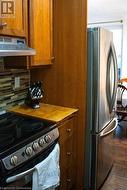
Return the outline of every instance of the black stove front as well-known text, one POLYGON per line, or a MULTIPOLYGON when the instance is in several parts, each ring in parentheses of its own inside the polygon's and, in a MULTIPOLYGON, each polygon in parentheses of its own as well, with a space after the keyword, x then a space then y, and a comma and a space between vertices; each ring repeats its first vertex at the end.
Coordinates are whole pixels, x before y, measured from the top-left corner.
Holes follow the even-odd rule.
MULTIPOLYGON (((12 185, 12 189, 16 187, 14 186, 15 182, 10 177, 18 174, 30 169, 31 168, 36 164, 37 164, 43 160, 52 150, 58 139, 59 135, 58 129, 56 128, 56 124, 43 120, 19 115, 12 113, 6 113, 0 116, 0 184, 0 188, 6 187, 10 187, 11 183, 12 185)), ((19 182, 19 181, 23 181, 18 179, 18 180, 18 189, 26 185, 26 183, 25 182, 22 186, 19 182)), ((31 175, 29 175, 25 178, 29 179, 31 175)), ((16 179, 16 183, 17 185, 17 181, 16 179)))
MULTIPOLYGON (((24 144, 22 143, 25 143, 31 141, 35 139, 40 135, 44 134, 52 129, 56 126, 54 123, 46 121, 39 119, 29 117, 25 116, 21 116, 13 113, 7 113, 0 116, 0 154, 11 149, 14 149, 16 145, 18 148, 24 144)), ((17 150, 17 147, 16 148, 17 150)))

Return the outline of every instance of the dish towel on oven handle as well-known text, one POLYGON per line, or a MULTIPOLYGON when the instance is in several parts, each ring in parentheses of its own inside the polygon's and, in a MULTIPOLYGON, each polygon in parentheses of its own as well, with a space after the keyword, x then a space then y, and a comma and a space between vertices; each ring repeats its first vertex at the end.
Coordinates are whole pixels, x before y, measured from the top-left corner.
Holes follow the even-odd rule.
POLYGON ((60 151, 59 144, 57 143, 54 148, 53 150, 46 159, 45 159, 40 163, 36 165, 33 173, 32 188, 32 190, 53 190, 59 185, 60 179, 60 174, 59 159, 60 151))

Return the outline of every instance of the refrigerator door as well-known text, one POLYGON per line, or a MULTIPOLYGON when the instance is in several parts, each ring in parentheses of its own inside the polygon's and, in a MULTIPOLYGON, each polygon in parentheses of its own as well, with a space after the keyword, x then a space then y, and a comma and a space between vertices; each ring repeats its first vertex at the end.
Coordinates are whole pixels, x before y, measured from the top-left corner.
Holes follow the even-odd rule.
POLYGON ((114 151, 113 146, 113 135, 114 131, 117 126, 117 118, 114 118, 107 126, 107 127, 102 130, 102 132, 97 135, 93 135, 93 146, 92 163, 91 171, 92 175, 92 190, 96 190, 100 188, 103 184, 111 169, 113 164, 114 151))
POLYGON ((91 85, 92 90, 93 108, 92 107, 94 125, 92 129, 94 133, 98 133, 113 119, 115 115, 114 111, 114 107, 116 99, 117 78, 117 64, 115 50, 113 44, 113 37, 112 32, 106 30, 101 28, 96 28, 92 30, 92 33, 89 39, 89 41, 91 40, 90 46, 89 50, 93 53, 91 53, 93 58, 89 59, 90 61, 88 64, 92 65, 92 69, 88 74, 93 76, 93 78, 91 78, 92 82, 92 87, 91 85))
POLYGON ((116 58, 114 46, 111 42, 108 54, 107 65, 107 73, 106 77, 107 75, 106 82, 106 91, 108 104, 110 113, 112 112, 115 104, 117 89, 117 67, 116 58))

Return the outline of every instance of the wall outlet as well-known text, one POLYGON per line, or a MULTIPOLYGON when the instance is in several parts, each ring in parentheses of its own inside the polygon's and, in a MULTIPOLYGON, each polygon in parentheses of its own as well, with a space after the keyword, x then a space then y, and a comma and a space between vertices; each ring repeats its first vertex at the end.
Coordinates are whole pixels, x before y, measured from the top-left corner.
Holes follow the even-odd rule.
POLYGON ((15 88, 20 88, 20 77, 18 76, 19 77, 15 77, 14 82, 14 88, 17 89, 15 88))

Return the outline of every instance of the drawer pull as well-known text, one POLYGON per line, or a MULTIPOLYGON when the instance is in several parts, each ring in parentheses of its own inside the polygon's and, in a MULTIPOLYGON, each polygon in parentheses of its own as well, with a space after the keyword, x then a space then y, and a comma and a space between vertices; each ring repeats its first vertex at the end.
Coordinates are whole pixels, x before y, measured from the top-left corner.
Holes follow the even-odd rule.
POLYGON ((7 26, 7 23, 1 23, 0 25, 0 29, 3 29, 3 27, 7 26))
POLYGON ((69 128, 68 127, 67 132, 71 132, 71 129, 69 128))
POLYGON ((71 152, 67 152, 67 155, 70 156, 71 156, 71 152))
POLYGON ((71 179, 69 177, 66 181, 70 183, 71 181, 71 179))

